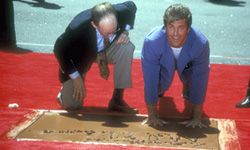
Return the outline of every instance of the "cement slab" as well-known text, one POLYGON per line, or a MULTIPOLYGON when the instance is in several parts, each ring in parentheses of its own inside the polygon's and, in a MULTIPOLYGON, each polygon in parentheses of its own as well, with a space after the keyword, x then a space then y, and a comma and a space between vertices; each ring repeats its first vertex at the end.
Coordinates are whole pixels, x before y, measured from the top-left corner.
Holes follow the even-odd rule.
POLYGON ((53 111, 41 111, 29 119, 30 121, 13 129, 12 136, 17 140, 22 140, 55 141, 84 143, 107 144, 141 146, 154 147, 177 148, 212 149, 223 149, 231 143, 238 143, 237 133, 224 131, 230 127, 232 132, 234 129, 233 125, 227 126, 233 122, 213 119, 207 120, 202 120, 210 127, 201 129, 197 128, 187 128, 184 126, 177 123, 184 120, 170 118, 172 119, 165 119, 169 123, 161 128, 153 128, 149 126, 143 125, 140 123, 147 117, 142 115, 133 115, 135 116, 107 113, 84 113, 70 112, 72 113, 53 111))

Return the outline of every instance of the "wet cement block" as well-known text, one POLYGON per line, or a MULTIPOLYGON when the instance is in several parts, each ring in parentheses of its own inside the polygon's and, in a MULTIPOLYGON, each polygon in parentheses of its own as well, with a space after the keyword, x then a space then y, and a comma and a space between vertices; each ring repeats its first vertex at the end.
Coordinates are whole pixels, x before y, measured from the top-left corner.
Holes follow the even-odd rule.
POLYGON ((121 115, 112 114, 74 113, 42 112, 36 120, 18 133, 15 137, 18 140, 33 140, 56 141, 79 142, 114 144, 129 145, 139 146, 166 147, 186 148, 205 149, 220 149, 219 137, 220 131, 218 128, 218 121, 214 120, 203 120, 204 123, 208 125, 208 128, 188 128, 177 123, 184 120, 178 119, 165 119, 169 124, 159 128, 155 128, 141 124, 146 117, 145 116, 121 115))

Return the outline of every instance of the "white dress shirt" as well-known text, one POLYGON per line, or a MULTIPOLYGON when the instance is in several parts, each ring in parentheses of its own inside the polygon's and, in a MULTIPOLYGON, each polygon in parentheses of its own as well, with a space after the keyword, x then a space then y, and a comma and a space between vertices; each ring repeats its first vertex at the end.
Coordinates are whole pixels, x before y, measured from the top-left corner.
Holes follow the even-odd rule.
POLYGON ((182 47, 177 48, 171 47, 172 51, 173 49, 173 53, 174 55, 176 60, 178 60, 178 58, 181 52, 182 48, 182 47))

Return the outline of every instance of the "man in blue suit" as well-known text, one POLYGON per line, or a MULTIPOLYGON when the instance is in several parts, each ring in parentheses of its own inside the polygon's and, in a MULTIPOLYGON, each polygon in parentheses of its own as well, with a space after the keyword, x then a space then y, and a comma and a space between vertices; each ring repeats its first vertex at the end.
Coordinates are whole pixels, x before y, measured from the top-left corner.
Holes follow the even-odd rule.
POLYGON ((164 16, 164 26, 156 27, 146 36, 143 47, 142 54, 142 66, 144 78, 144 85, 145 99, 148 111, 148 118, 143 122, 152 126, 162 126, 165 122, 157 117, 157 104, 159 97, 163 96, 164 92, 169 89, 173 79, 175 71, 176 70, 183 84, 183 98, 192 104, 192 119, 181 123, 183 123, 188 127, 204 127, 205 125, 201 123, 202 107, 206 93, 210 68, 209 61, 209 44, 207 38, 199 31, 191 26, 192 22, 192 15, 188 7, 184 6, 181 4, 173 4, 166 9, 164 16))

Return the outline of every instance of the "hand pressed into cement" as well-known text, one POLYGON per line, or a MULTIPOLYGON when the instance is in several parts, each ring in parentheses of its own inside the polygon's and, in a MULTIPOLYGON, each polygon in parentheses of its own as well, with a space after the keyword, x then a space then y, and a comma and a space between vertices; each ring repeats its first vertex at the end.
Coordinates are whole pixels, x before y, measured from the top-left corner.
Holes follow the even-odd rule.
POLYGON ((206 125, 202 123, 200 119, 192 119, 192 120, 180 122, 179 124, 185 125, 185 127, 189 127, 196 128, 196 127, 203 128, 207 128, 207 126, 206 125))
POLYGON ((143 125, 147 125, 155 127, 163 126, 167 124, 169 124, 165 121, 160 119, 161 118, 155 117, 149 117, 143 121, 142 124, 143 125))

